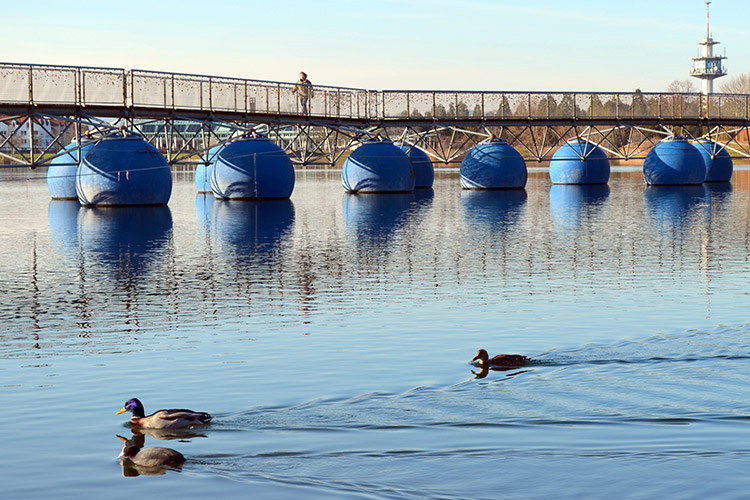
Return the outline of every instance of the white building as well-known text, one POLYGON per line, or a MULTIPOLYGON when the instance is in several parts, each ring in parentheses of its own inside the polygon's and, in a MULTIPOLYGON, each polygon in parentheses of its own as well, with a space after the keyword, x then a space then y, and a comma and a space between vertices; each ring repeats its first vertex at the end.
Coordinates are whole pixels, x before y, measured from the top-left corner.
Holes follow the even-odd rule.
MULTIPOLYGON (((29 151, 31 143, 30 138, 29 123, 24 120, 11 120, 7 121, 0 121, 0 144, 2 144, 1 150, 5 152, 13 152, 14 148, 20 151, 29 151), (10 136, 10 141, 6 141, 10 136)), ((65 122, 47 119, 37 120, 33 123, 33 144, 35 151, 44 150, 50 146, 58 135, 64 131, 67 126, 65 122)), ((73 134, 72 128, 69 129, 70 134, 65 134, 65 138, 61 137, 58 143, 64 145, 71 139, 67 136, 73 134)), ((54 147, 53 152, 57 151, 60 147, 54 147)))

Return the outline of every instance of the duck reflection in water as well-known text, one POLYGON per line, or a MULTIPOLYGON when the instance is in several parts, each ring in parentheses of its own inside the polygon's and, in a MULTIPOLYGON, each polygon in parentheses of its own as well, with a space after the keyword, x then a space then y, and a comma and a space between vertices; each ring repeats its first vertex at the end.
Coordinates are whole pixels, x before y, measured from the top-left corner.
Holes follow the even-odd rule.
POLYGON ((145 436, 141 434, 132 436, 131 440, 119 435, 116 436, 125 443, 118 457, 120 459, 123 472, 123 476, 130 477, 145 475, 151 476, 165 474, 167 470, 174 470, 179 471, 185 462, 185 457, 179 452, 170 448, 158 447, 152 447, 144 448, 145 436))
POLYGON ((531 370, 519 370, 520 367, 491 367, 487 365, 484 365, 480 367, 479 371, 471 370, 471 372, 475 377, 475 379, 481 379, 487 377, 490 371, 497 372, 513 372, 507 374, 506 377, 513 377, 520 374, 527 372, 531 370))
POLYGON ((199 433, 192 429, 157 429, 136 427, 132 427, 131 430, 134 436, 144 436, 148 435, 159 440, 189 440, 195 438, 207 438, 206 434, 199 433))

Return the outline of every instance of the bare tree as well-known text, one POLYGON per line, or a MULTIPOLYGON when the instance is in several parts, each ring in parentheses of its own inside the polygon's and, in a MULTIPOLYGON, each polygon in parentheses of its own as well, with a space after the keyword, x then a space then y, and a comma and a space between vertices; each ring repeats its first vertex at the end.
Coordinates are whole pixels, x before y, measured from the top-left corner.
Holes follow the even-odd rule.
POLYGON ((746 73, 743 73, 729 78, 720 85, 720 90, 722 93, 737 94, 750 94, 750 74, 746 73))
POLYGON ((692 93, 697 91, 696 87, 693 81, 689 79, 683 80, 675 80, 670 83, 667 87, 667 92, 680 93, 692 93))

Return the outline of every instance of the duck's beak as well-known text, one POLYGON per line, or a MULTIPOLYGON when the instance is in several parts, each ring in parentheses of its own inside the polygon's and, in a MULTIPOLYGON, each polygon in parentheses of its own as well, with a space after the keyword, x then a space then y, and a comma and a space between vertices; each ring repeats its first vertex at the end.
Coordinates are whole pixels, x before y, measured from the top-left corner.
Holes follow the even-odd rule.
POLYGON ((127 410, 124 406, 120 411, 116 412, 116 415, 118 415, 123 413, 127 411, 127 410))
POLYGON ((128 442, 128 439, 122 436, 118 435, 115 436, 117 437, 124 442, 128 442))
POLYGON ((477 356, 476 356, 471 360, 471 364, 472 363, 478 360, 479 358, 478 354, 477 356))

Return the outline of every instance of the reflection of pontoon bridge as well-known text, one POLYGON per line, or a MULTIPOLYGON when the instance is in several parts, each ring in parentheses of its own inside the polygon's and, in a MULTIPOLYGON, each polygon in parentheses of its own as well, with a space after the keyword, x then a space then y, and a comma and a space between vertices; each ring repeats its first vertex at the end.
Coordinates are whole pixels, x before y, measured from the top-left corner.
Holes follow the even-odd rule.
POLYGON ((227 140, 236 130, 223 124, 212 124, 209 133, 200 122, 184 120, 175 120, 167 126, 163 121, 153 121, 137 124, 137 128, 144 137, 160 151, 177 150, 185 147, 200 150, 205 143, 211 144, 227 140))

